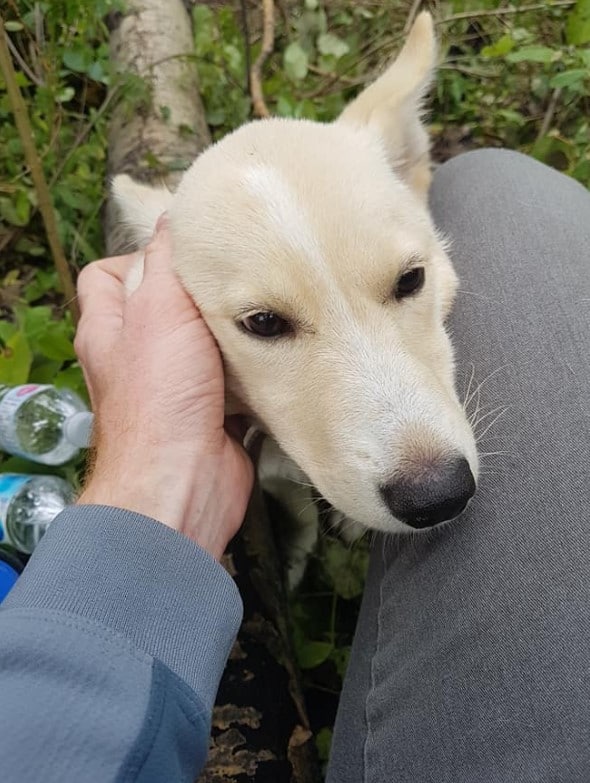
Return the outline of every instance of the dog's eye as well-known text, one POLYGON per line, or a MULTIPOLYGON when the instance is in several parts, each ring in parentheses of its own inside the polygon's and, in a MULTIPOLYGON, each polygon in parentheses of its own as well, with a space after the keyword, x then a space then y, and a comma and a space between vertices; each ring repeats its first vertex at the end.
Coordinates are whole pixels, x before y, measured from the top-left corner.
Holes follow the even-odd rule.
POLYGON ((289 322, 272 312, 260 312, 244 319, 241 323, 244 329, 249 332, 260 337, 275 337, 286 334, 293 330, 289 322))
POLYGON ((425 279, 425 274, 424 267, 415 267, 404 274, 400 277, 396 285, 394 293, 396 299, 401 299, 416 293, 423 287, 425 279))

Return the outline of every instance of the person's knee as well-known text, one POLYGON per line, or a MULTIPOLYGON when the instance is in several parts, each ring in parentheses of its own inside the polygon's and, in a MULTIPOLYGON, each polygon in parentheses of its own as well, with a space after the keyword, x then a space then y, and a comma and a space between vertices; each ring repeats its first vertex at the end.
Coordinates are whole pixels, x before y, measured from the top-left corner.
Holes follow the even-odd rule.
POLYGON ((479 201, 488 195, 492 198, 509 190, 511 195, 516 190, 527 190, 532 185, 540 185, 542 189, 548 188, 550 192, 554 188, 577 191, 581 186, 569 177, 527 155, 511 150, 499 148, 484 148, 466 152, 449 160, 437 168, 434 173, 431 191, 431 203, 436 204, 442 202, 460 204, 464 207, 474 200, 479 201))
POLYGON ((477 150, 468 151, 449 160, 437 168, 434 174, 432 188, 433 195, 442 190, 448 194, 467 190, 472 192, 475 187, 478 191, 490 189, 505 180, 508 174, 513 177, 515 170, 521 170, 524 176, 526 171, 537 168, 548 168, 522 153, 504 149, 485 148, 477 150))

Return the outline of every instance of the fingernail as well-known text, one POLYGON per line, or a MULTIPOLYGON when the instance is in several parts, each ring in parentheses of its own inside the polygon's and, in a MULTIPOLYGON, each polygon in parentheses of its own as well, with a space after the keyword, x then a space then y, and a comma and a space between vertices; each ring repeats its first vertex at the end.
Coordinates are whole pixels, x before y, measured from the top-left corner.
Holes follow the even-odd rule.
POLYGON ((155 232, 156 234, 166 229, 168 225, 169 219, 168 213, 164 211, 157 220, 155 232))

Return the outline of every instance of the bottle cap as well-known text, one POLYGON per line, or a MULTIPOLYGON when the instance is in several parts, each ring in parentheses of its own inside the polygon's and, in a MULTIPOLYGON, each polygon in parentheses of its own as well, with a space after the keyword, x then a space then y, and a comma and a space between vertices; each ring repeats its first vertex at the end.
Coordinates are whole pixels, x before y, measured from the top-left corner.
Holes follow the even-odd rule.
POLYGON ((91 412, 78 412, 67 418, 64 424, 64 435, 69 442, 79 448, 88 448, 91 440, 91 434, 94 416, 91 412))
POLYGON ((19 575, 17 571, 4 561, 0 560, 0 604, 14 585, 17 580, 19 575))

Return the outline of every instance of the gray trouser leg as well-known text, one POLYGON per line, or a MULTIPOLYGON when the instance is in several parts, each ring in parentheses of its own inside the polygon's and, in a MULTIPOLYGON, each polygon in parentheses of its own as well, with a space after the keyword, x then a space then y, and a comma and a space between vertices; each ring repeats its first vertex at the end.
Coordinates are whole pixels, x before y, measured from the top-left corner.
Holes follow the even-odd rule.
POLYGON ((372 552, 368 582, 336 726, 328 782, 346 783, 589 783, 590 769, 590 195, 577 183, 519 154, 492 150, 469 153, 446 163, 435 176, 431 200, 436 223, 452 240, 451 254, 462 282, 451 325, 458 358, 458 390, 484 382, 469 406, 474 410, 479 395, 482 472, 478 493, 461 519, 437 531, 397 541, 378 538, 372 552))

